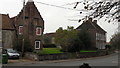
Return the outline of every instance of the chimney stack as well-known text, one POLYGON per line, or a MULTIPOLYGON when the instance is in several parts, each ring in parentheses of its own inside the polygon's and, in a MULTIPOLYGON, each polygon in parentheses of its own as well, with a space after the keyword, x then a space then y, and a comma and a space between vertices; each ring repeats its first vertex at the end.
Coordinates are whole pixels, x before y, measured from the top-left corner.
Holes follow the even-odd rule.
POLYGON ((88 19, 91 23, 92 22, 92 18, 91 17, 88 19))
POLYGON ((97 24, 97 20, 95 20, 92 22, 97 24))

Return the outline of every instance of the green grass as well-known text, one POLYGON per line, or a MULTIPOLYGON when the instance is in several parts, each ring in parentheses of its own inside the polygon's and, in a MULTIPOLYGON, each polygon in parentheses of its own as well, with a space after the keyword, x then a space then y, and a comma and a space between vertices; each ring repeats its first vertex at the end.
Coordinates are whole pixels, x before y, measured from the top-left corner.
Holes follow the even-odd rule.
POLYGON ((79 52, 98 52, 95 50, 82 50, 79 52))
POLYGON ((53 54, 64 53, 58 48, 43 48, 43 50, 37 53, 40 54, 53 54))

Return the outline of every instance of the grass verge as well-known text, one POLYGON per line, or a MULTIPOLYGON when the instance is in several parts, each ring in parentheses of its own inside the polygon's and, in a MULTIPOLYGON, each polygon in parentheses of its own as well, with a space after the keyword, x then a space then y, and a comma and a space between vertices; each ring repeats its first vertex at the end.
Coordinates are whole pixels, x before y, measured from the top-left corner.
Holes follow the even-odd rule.
POLYGON ((43 50, 38 52, 38 54, 53 54, 64 53, 58 48, 43 48, 43 50))

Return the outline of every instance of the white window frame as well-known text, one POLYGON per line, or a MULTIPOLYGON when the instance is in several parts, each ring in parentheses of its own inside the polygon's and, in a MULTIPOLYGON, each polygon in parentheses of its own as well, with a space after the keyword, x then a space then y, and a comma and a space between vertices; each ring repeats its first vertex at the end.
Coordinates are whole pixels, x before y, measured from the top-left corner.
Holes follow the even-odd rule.
POLYGON ((42 28, 41 27, 37 27, 36 30, 36 35, 40 36, 41 34, 42 36, 42 28), (40 29, 40 34, 38 34, 38 29, 40 29))
POLYGON ((40 49, 40 41, 35 41, 35 49, 40 49), (39 42, 39 48, 36 47, 36 43, 39 42))
POLYGON ((22 34, 24 34, 20 32, 20 28, 22 27, 23 29, 23 26, 19 26, 19 32, 20 36, 22 34))

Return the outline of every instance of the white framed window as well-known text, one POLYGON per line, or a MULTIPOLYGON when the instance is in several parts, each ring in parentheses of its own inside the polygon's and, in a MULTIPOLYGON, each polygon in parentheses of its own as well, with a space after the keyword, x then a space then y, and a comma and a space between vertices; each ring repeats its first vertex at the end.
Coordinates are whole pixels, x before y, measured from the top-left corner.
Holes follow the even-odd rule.
POLYGON ((40 41, 35 41, 35 49, 40 49, 40 41))
POLYGON ((23 26, 19 26, 19 33, 20 35, 23 34, 23 26))
POLYGON ((36 30, 36 35, 42 35, 42 28, 41 27, 37 27, 36 30))

